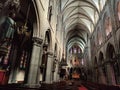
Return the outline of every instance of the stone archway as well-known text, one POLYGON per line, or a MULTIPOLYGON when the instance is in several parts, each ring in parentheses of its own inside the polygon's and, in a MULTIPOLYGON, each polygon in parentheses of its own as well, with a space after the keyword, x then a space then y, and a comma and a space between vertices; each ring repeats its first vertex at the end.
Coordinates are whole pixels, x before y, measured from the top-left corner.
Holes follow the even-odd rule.
POLYGON ((44 44, 43 45, 43 51, 42 60, 40 68, 41 68, 41 72, 42 80, 40 81, 44 81, 49 82, 52 80, 52 72, 53 58, 53 52, 51 52, 52 46, 52 39, 50 30, 48 29, 45 34, 44 44))
POLYGON ((106 84, 107 79, 106 72, 106 68, 104 63, 105 61, 104 62, 104 57, 102 52, 100 52, 99 55, 99 62, 100 68, 99 66, 100 75, 99 73, 100 79, 99 77, 99 82, 103 84, 106 84))
POLYGON ((108 83, 112 85, 115 85, 116 83, 115 77, 115 73, 114 64, 112 64, 116 61, 114 61, 115 55, 115 50, 113 45, 109 43, 108 43, 106 51, 106 56, 107 62, 108 62, 106 66, 107 66, 107 71, 108 83))
POLYGON ((41 68, 41 72, 42 80, 40 81, 45 81, 46 73, 47 65, 48 53, 48 49, 50 46, 50 38, 49 31, 46 31, 45 36, 43 48, 42 60, 40 68, 41 68))

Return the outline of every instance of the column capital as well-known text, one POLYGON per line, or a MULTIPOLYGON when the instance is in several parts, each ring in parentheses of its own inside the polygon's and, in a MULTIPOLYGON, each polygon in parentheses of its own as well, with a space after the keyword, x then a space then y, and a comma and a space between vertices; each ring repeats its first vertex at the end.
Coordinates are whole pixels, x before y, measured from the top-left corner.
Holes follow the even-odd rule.
POLYGON ((41 45, 43 43, 43 39, 37 37, 33 37, 33 40, 34 44, 41 45))
POLYGON ((49 56, 53 56, 53 52, 52 51, 48 51, 47 53, 49 56))

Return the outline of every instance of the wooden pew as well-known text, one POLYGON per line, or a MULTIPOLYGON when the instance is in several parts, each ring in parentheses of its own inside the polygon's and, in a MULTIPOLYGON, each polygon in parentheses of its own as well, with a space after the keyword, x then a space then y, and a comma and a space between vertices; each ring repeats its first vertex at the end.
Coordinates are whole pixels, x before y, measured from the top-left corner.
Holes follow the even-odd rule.
POLYGON ((66 82, 65 81, 61 81, 59 82, 55 82, 53 83, 53 87, 54 89, 52 90, 65 90, 66 88, 66 82))
POLYGON ((120 87, 116 86, 110 85, 99 84, 91 82, 82 82, 82 84, 88 88, 90 90, 120 90, 120 87))

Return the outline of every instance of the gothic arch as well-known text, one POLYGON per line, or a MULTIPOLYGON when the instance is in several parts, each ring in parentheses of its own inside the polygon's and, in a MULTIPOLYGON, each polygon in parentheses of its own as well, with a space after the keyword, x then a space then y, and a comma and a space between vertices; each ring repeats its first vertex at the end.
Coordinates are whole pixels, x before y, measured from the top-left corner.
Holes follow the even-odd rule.
POLYGON ((41 79, 43 81, 47 80, 46 79, 46 77, 45 77, 47 72, 47 68, 48 58, 48 54, 53 54, 50 52, 52 45, 51 47, 52 43, 51 45, 52 41, 52 39, 50 29, 48 29, 45 33, 44 43, 43 41, 44 45, 43 43, 43 51, 41 64, 40 68, 41 72, 40 70, 42 76, 41 79))
POLYGON ((36 18, 35 30, 33 32, 33 37, 41 36, 40 35, 41 33, 40 32, 41 28, 40 30, 40 19, 39 6, 38 8, 39 4, 38 1, 34 0, 32 0, 32 2, 34 6, 36 18))
POLYGON ((108 66, 109 64, 109 68, 107 68, 108 73, 109 71, 109 76, 107 77, 111 77, 111 81, 109 78, 109 83, 115 84, 117 80, 116 77, 117 79, 116 73, 120 72, 117 70, 120 69, 116 67, 119 65, 114 63, 116 62, 115 59, 115 50, 114 46, 110 43, 108 43, 106 51, 106 57, 109 62, 108 66), (116 68, 117 68, 117 69, 116 70, 116 68))
POLYGON ((99 56, 99 60, 100 66, 99 71, 100 69, 100 77, 99 81, 102 83, 106 83, 107 79, 107 78, 106 74, 107 76, 106 65, 104 63, 104 57, 103 52, 100 51, 99 56))
POLYGON ((115 50, 114 46, 110 43, 108 43, 106 51, 106 57, 107 59, 111 59, 115 57, 115 50))

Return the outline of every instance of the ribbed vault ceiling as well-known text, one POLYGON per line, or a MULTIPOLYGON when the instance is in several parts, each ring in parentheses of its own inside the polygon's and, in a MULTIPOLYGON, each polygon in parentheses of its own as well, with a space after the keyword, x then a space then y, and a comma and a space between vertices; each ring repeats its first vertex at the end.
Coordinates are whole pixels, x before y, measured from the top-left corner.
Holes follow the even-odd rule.
POLYGON ((74 44, 78 44, 78 46, 82 49, 80 50, 84 50, 85 44, 86 46, 88 36, 93 32, 94 28, 99 17, 99 14, 102 9, 103 5, 105 4, 106 0, 61 0, 61 9, 62 15, 63 27, 65 31, 66 44, 68 51, 74 44))

